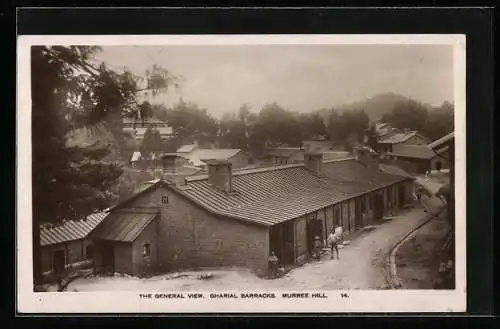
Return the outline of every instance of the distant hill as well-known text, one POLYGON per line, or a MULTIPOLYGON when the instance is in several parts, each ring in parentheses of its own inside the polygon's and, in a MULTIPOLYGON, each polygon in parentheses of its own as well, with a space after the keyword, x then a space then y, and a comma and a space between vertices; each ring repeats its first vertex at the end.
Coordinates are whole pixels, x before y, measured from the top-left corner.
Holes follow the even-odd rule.
MULTIPOLYGON (((341 105, 334 108, 340 112, 354 110, 358 110, 363 109, 369 117, 371 121, 376 121, 380 119, 385 113, 390 113, 395 105, 402 102, 409 102, 410 98, 399 94, 393 93, 381 93, 367 99, 348 104, 341 105)), ((329 110, 321 110, 320 113, 322 116, 327 117, 329 110)))

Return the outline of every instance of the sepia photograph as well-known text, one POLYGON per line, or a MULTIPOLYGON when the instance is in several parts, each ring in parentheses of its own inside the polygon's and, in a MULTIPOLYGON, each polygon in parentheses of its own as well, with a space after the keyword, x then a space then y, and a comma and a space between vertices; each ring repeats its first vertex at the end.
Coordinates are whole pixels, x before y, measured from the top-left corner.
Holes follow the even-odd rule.
MULTIPOLYGON (((322 309, 357 309, 354 303, 385 309, 404 309, 404 296, 412 296, 423 309, 465 310, 465 59, 464 36, 385 36, 260 37, 256 36, 201 37, 115 38, 55 36, 21 37, 19 47, 18 140, 25 161, 18 162, 19 195, 18 238, 18 285, 33 300, 60 298, 68 302, 85 295, 89 303, 104 305, 103 293, 116 293, 114 299, 134 300, 127 310, 137 310, 156 299, 156 310, 176 301, 232 304, 231 309, 265 306, 276 311, 298 302, 323 303, 322 309), (370 302, 356 291, 372 294, 397 293, 397 298, 380 297, 370 302), (350 300, 350 305, 339 305, 339 300, 350 300)), ((183 310, 203 311, 193 304, 183 310)), ((30 308, 51 309, 41 303, 30 308)))

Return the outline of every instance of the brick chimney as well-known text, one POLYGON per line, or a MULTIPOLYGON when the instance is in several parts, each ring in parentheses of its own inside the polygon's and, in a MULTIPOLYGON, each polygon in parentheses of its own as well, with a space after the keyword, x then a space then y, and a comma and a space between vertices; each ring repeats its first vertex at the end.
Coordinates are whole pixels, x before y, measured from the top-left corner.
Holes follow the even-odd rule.
POLYGON ((353 152, 356 160, 363 164, 363 165, 369 169, 378 169, 379 167, 379 154, 375 152, 372 152, 369 148, 361 146, 353 148, 353 152))
POLYGON ((178 169, 182 164, 181 158, 178 154, 174 153, 166 153, 161 156, 161 163, 164 173, 176 173, 178 169))
POLYGON ((186 184, 185 177, 187 176, 179 169, 184 165, 184 161, 182 157, 175 153, 166 153, 161 156, 162 170, 164 179, 169 182, 174 183, 178 186, 182 186, 186 184))
POLYGON ((208 183, 213 186, 227 193, 232 193, 232 162, 225 160, 217 160, 213 159, 206 161, 208 172, 208 183))
POLYGON ((323 152, 319 152, 315 151, 317 152, 305 152, 304 155, 304 162, 305 168, 313 172, 318 175, 322 174, 323 156, 323 152))

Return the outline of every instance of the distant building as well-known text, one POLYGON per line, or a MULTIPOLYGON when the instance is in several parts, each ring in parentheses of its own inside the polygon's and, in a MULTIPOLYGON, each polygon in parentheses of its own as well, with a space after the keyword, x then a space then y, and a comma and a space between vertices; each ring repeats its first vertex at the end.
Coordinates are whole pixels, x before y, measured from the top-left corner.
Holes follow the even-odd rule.
POLYGON ((302 148, 292 147, 277 147, 273 148, 267 148, 265 151, 265 159, 269 164, 274 165, 279 165, 300 163, 304 161, 304 152, 302 148))
POLYGON ((142 119, 130 118, 126 117, 122 119, 122 127, 123 131, 129 133, 134 137, 136 141, 141 142, 144 138, 145 133, 149 127, 150 128, 158 130, 162 139, 163 140, 167 140, 173 136, 173 130, 167 123, 155 118, 146 118, 142 119))
POLYGON ((396 151, 399 146, 404 145, 426 145, 430 143, 429 139, 421 134, 417 131, 413 131, 406 129, 406 130, 392 134, 386 137, 382 137, 378 142, 378 152, 384 153, 396 151))
POLYGON ((352 153, 347 151, 324 151, 323 154, 323 158, 325 161, 328 160, 334 160, 343 159, 347 158, 352 157, 352 153))
POLYGON ((180 147, 175 153, 186 159, 188 164, 196 167, 205 168, 206 166, 206 161, 214 159, 224 160, 231 161, 233 168, 241 168, 249 165, 249 157, 243 150, 239 149, 218 149, 214 148, 210 149, 204 149, 199 147, 198 144, 188 144, 180 147))
POLYGON ((137 167, 139 163, 144 159, 139 151, 134 151, 130 160, 130 162, 133 168, 137 167))
POLYGON ((81 261, 93 259, 94 253, 94 249, 92 241, 88 238, 88 234, 107 216, 107 212, 99 212, 89 215, 84 219, 77 221, 67 221, 59 225, 50 227, 42 226, 40 230, 40 239, 42 250, 42 273, 61 273, 70 265, 81 261))
POLYGON ((314 152, 318 152, 323 154, 323 159, 326 160, 342 159, 352 157, 352 153, 346 151, 342 151, 324 150, 327 148, 315 147, 310 147, 310 151, 307 151, 301 148, 285 147, 277 147, 275 148, 268 148, 265 150, 266 156, 265 162, 271 165, 280 165, 302 163, 304 162, 304 153, 313 151, 314 152))
POLYGON ((382 161, 386 163, 390 163, 398 166, 408 172, 414 174, 422 174, 432 169, 432 162, 436 157, 436 153, 427 145, 407 145, 403 144, 401 145, 397 145, 392 152, 388 152, 382 155, 382 161))
POLYGON ((176 152, 177 153, 178 153, 181 155, 185 154, 189 154, 195 150, 199 148, 198 144, 196 143, 192 144, 189 144, 181 146, 176 152))
POLYGON ((432 170, 450 169, 450 164, 454 161, 449 157, 451 156, 450 147, 452 144, 451 142, 454 138, 454 132, 452 132, 428 144, 429 148, 431 148, 437 155, 431 160, 431 166, 432 170))
POLYGON ((382 139, 387 138, 395 134, 403 132, 401 130, 393 127, 390 124, 382 122, 377 122, 379 123, 375 123, 375 131, 379 140, 382 139))

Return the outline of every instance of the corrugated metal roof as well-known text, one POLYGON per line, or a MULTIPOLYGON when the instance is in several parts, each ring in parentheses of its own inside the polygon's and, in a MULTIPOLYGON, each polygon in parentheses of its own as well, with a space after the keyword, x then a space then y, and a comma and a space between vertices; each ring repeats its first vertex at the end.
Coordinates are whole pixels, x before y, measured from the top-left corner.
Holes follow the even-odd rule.
POLYGON ((452 132, 448 134, 428 144, 429 147, 433 149, 440 147, 444 144, 445 144, 454 139, 454 132, 452 132))
POLYGON ((215 188, 207 183, 206 175, 188 178, 188 187, 179 192, 201 206, 215 213, 265 225, 272 225, 295 218, 364 193, 398 182, 408 178, 387 174, 379 170, 369 170, 354 160, 353 159, 326 162, 323 166, 323 174, 319 176, 308 170, 302 164, 280 166, 235 172, 232 179, 233 191, 229 194, 215 188))
MULTIPOLYGON (((209 211, 218 215, 226 216, 258 224, 269 226, 302 216, 314 211, 393 184, 411 178, 398 175, 392 175, 377 169, 368 169, 362 164, 352 158, 338 160, 324 161, 322 174, 318 175, 306 169, 303 164, 294 164, 237 171, 233 172, 232 185, 233 189, 231 193, 224 192, 208 184, 208 175, 201 175, 186 177, 186 186, 179 187, 168 185, 164 180, 150 182, 147 186, 133 196, 129 200, 160 184, 164 184, 209 211)), ((100 224, 110 226, 106 234, 101 234, 108 239, 117 235, 121 236, 127 234, 115 232, 128 228, 137 231, 144 228, 148 219, 140 217, 127 218, 125 223, 120 224, 121 220, 112 218, 108 221, 115 224, 100 224)))
POLYGON ((350 152, 344 151, 327 151, 323 152, 323 159, 324 161, 338 159, 343 159, 352 157, 352 155, 350 152))
POLYGON ((430 148, 426 145, 399 145, 397 149, 395 149, 391 152, 387 153, 392 156, 411 158, 422 159, 431 159, 436 156, 436 153, 430 148))
POLYGON ((333 145, 331 141, 303 141, 302 146, 303 144, 304 149, 310 149, 323 150, 327 150, 331 149, 333 145))
POLYGON ((42 227, 40 231, 40 237, 41 245, 44 246, 67 242, 84 238, 109 214, 106 212, 97 212, 99 213, 94 213, 79 221, 66 221, 61 225, 49 228, 47 227, 42 227))
POLYGON ((402 169, 396 166, 392 165, 384 164, 380 164, 380 169, 384 172, 393 175, 397 175, 405 177, 409 177, 413 178, 414 177, 402 169))
POLYGON ((179 148, 176 152, 181 153, 189 153, 196 149, 199 146, 195 144, 187 144, 189 145, 184 145, 179 148))
POLYGON ((286 157, 290 157, 298 152, 302 151, 302 149, 300 148, 284 147, 281 147, 277 148, 267 148, 266 151, 267 155, 269 156, 286 157))
POLYGON ((380 143, 392 144, 396 144, 401 143, 406 141, 412 137, 418 134, 418 132, 416 131, 412 131, 410 132, 403 132, 397 133, 381 140, 380 143))
POLYGON ((158 211, 152 212, 125 212, 117 211, 112 213, 94 229, 90 235, 92 239, 111 241, 129 242, 133 242, 152 221, 158 215, 158 211))
POLYGON ((195 166, 204 166, 206 160, 214 159, 221 160, 227 160, 231 158, 241 151, 241 149, 196 149, 186 156, 189 162, 195 166))

